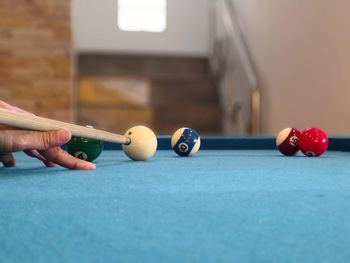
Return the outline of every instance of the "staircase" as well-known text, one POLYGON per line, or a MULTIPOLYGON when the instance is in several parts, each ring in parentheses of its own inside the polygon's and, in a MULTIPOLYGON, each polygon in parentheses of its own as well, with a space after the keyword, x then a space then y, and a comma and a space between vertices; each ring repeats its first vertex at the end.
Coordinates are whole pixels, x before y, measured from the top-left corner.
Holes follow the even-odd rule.
POLYGON ((80 54, 77 58, 78 81, 76 87, 76 118, 78 123, 83 125, 89 124, 101 129, 122 133, 131 126, 141 124, 151 127, 158 134, 170 134, 177 128, 187 126, 192 127, 202 134, 216 134, 221 132, 221 114, 217 95, 209 68, 207 58, 192 58, 149 56, 112 55, 102 54, 80 54))

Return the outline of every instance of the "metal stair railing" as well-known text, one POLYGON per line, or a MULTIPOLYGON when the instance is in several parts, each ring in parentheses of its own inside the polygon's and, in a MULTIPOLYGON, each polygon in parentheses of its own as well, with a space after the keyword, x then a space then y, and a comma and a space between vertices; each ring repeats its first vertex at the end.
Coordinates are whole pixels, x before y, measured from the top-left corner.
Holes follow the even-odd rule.
POLYGON ((223 129, 224 133, 233 134, 260 134, 260 107, 260 93, 257 79, 245 45, 241 33, 232 0, 217 0, 214 7, 213 20, 214 22, 212 35, 213 43, 212 54, 210 60, 216 81, 220 99, 220 104, 223 111, 223 129))

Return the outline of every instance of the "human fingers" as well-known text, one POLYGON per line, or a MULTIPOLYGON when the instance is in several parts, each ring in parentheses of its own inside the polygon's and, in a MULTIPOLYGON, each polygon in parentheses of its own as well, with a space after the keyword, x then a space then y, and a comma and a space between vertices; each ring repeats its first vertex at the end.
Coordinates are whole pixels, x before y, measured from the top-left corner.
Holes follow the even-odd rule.
POLYGON ((54 167, 58 166, 56 164, 46 160, 46 158, 41 155, 37 150, 25 150, 24 152, 29 156, 35 158, 36 158, 41 161, 46 165, 44 166, 50 167, 54 167))
POLYGON ((31 157, 36 158, 39 160, 44 162, 45 161, 47 160, 36 150, 24 150, 24 151, 27 155, 31 157))
POLYGON ((43 151, 39 151, 41 155, 45 157, 47 161, 49 161, 56 164, 69 169, 77 169, 86 170, 95 169, 96 165, 92 163, 79 159, 76 158, 72 156, 63 150, 59 147, 55 147, 43 151))
POLYGON ((57 167, 58 165, 50 161, 46 161, 42 162, 44 163, 46 167, 57 167))
POLYGON ((0 136, 0 151, 5 152, 12 152, 26 150, 34 149, 39 150, 43 150, 59 146, 68 142, 71 137, 71 133, 67 130, 62 129, 60 130, 46 131, 44 132, 38 131, 20 130, 14 129, 16 130, 5 130, 1 131, 0 136))
POLYGON ((14 167, 16 164, 15 159, 12 153, 0 153, 0 161, 3 165, 5 167, 14 167))
POLYGON ((22 113, 28 115, 35 115, 29 112, 12 105, 9 104, 5 102, 0 100, 0 108, 6 109, 12 111, 22 113))

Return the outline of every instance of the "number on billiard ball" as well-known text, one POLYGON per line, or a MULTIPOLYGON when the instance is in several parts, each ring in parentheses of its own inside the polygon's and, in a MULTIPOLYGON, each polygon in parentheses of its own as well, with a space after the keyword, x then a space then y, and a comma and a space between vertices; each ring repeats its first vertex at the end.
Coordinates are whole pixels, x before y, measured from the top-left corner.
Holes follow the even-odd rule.
POLYGON ((191 156, 193 155, 199 150, 201 141, 200 138, 199 134, 194 130, 190 128, 180 128, 172 135, 171 140, 171 144, 172 148, 178 155, 183 157, 187 156, 191 156))
POLYGON ((84 152, 80 151, 76 152, 74 154, 75 157, 83 160, 87 160, 88 159, 88 155, 84 152))
POLYGON ((186 143, 183 142, 178 145, 177 149, 183 153, 186 153, 188 151, 189 147, 186 143))
POLYGON ((301 134, 297 129, 291 128, 286 128, 279 132, 276 138, 276 145, 278 149, 283 155, 290 156, 294 155, 298 152, 299 148, 299 142, 300 134, 301 134))

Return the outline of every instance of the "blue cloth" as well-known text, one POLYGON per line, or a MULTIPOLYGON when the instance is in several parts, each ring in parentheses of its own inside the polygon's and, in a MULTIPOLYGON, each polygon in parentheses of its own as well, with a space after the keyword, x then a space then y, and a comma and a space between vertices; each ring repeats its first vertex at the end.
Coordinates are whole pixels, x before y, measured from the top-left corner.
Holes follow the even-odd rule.
POLYGON ((21 154, 16 155, 18 166, 14 168, 0 168, 0 262, 7 262, 270 262, 349 262, 350 255, 350 153, 328 152, 320 158, 298 157, 283 157, 275 150, 263 151, 201 151, 194 157, 182 158, 169 151, 159 151, 154 158, 146 162, 130 162, 121 151, 105 151, 97 161, 97 171, 72 171, 61 168, 45 168, 38 162, 21 154))

